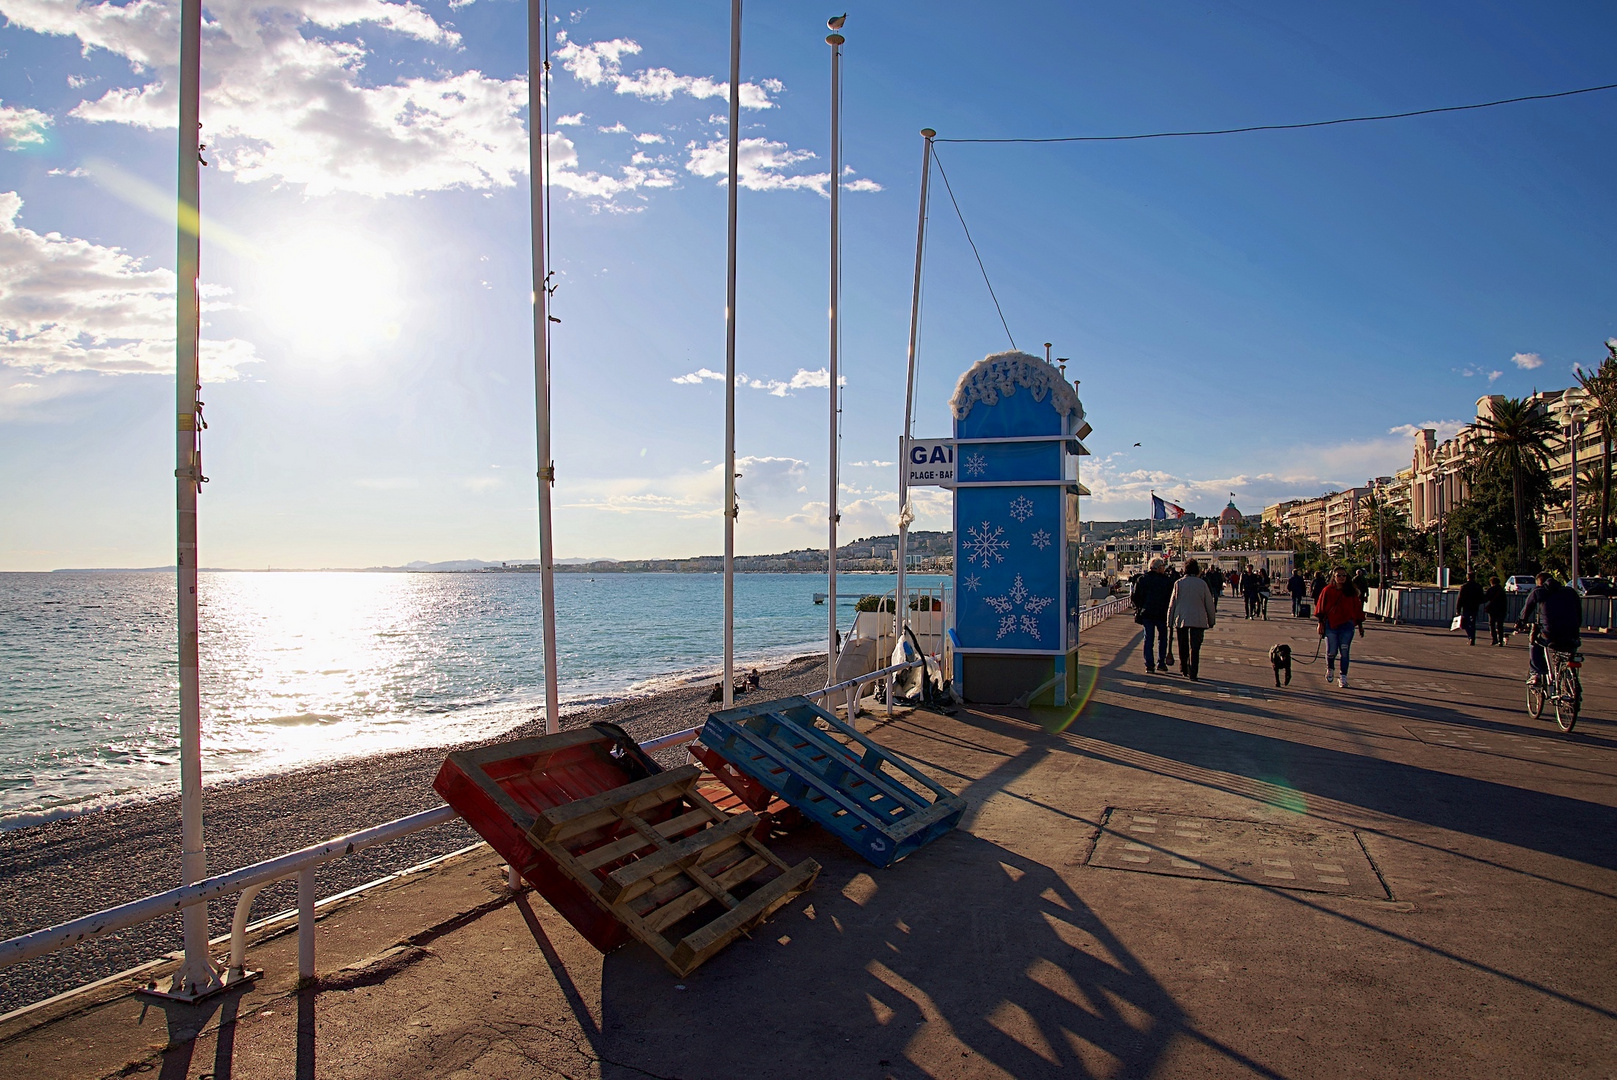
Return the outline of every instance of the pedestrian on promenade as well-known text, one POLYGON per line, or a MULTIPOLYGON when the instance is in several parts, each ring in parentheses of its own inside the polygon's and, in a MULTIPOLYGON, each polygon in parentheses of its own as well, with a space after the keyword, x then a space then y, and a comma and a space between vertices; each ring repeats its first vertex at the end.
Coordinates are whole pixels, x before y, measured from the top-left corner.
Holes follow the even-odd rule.
POLYGON ((1206 630, 1216 624, 1216 606, 1213 591, 1202 577, 1199 563, 1194 559, 1188 559, 1185 565, 1185 576, 1174 584, 1169 604, 1169 618, 1176 629, 1178 641, 1180 671, 1192 681, 1199 681, 1199 652, 1206 630))
POLYGON ((1340 567, 1335 570, 1332 581, 1320 593, 1317 613, 1320 635, 1327 640, 1327 683, 1336 682, 1335 665, 1339 653, 1341 661, 1340 687, 1346 689, 1351 645, 1355 628, 1362 637, 1364 616, 1362 599, 1352 585, 1346 568, 1340 567))
POLYGON ((1484 595, 1485 608, 1489 619, 1492 639, 1491 644, 1495 646, 1504 646, 1508 630, 1505 623, 1508 599, 1498 576, 1491 576, 1490 584, 1484 595))
POLYGON ((1263 584, 1261 577, 1249 570, 1242 578, 1242 592, 1245 603, 1245 617, 1250 620, 1256 618, 1260 607, 1263 584))
POLYGON ((1287 588, 1291 598, 1292 609, 1291 613, 1294 618, 1299 616, 1300 610, 1300 602, 1303 596, 1307 594, 1307 583, 1300 571, 1295 568, 1288 581, 1287 588))
POLYGON ((1355 573, 1353 580, 1353 584, 1361 599, 1362 600, 1368 599, 1368 594, 1369 584, 1366 571, 1362 568, 1355 573))
POLYGON ((1166 670, 1168 647, 1167 614, 1173 591, 1173 584, 1164 572, 1164 559, 1155 556, 1150 562, 1148 572, 1141 577, 1135 586, 1132 602, 1136 612, 1135 621, 1143 626, 1145 664, 1147 673, 1154 673, 1159 666, 1166 670))
POLYGON ((1468 573, 1466 580, 1461 586, 1457 599, 1457 607, 1461 620, 1461 628, 1465 631, 1470 645, 1475 646, 1478 613, 1486 599, 1483 588, 1477 581, 1474 573, 1468 573))
POLYGON ((1321 595, 1327 584, 1326 576, 1322 570, 1317 570, 1314 576, 1311 584, 1310 595, 1317 609, 1318 602, 1321 595))
MULTIPOLYGON (((1204 581, 1211 591, 1215 610, 1224 589, 1226 578, 1220 568, 1215 564, 1207 570, 1204 581)), ((1189 573, 1187 562, 1187 574, 1189 573)))
POLYGON ((1242 597, 1242 573, 1238 566, 1230 572, 1225 579, 1230 591, 1232 599, 1242 597))

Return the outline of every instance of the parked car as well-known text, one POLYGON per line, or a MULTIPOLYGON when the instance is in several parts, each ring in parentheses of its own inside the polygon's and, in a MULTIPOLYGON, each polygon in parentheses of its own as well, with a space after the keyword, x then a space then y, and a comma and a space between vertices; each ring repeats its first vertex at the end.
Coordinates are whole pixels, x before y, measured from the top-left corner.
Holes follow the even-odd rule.
POLYGON ((1574 586, 1581 596, 1613 596, 1615 591, 1611 582, 1607 579, 1596 577, 1581 577, 1574 582, 1574 586))
POLYGON ((1506 579, 1503 588, 1508 593, 1526 593, 1531 591, 1536 583, 1533 575, 1512 575, 1506 579))

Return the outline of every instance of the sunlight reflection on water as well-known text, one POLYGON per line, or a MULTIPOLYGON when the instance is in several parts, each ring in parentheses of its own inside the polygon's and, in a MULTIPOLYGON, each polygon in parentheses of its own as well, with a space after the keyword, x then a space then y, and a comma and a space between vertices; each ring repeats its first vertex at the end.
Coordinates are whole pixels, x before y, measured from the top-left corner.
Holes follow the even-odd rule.
MULTIPOLYGON (((262 573, 204 573, 199 594, 205 778, 210 782, 319 762, 491 736, 537 716, 543 683, 537 574, 262 573)), ((178 748, 173 577, 162 573, 0 574, 0 828, 103 802, 171 791, 177 776, 178 748)), ((581 706, 652 691, 688 678, 711 677, 721 650, 721 578, 707 574, 561 574, 556 578, 563 705, 581 706)), ((737 654, 744 664, 764 663, 823 650, 825 608, 811 602, 824 580, 810 575, 754 574, 737 578, 737 654)), ((845 590, 884 591, 892 577, 855 575, 845 590)), ((843 626, 852 622, 851 602, 841 605, 843 626)), ((937 579, 911 576, 918 588, 937 579)))

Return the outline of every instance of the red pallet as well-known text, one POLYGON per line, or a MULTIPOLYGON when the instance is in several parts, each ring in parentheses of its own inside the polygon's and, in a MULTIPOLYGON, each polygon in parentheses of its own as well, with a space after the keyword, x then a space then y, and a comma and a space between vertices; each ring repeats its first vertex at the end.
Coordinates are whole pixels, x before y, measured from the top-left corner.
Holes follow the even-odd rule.
POLYGON ((616 726, 598 724, 592 728, 451 754, 433 785, 491 845, 596 947, 605 953, 633 937, 645 942, 680 976, 810 886, 820 868, 812 859, 790 867, 758 842, 768 824, 742 805, 730 812, 715 805, 698 788, 704 781, 715 794, 735 798, 693 764, 665 772, 616 726))

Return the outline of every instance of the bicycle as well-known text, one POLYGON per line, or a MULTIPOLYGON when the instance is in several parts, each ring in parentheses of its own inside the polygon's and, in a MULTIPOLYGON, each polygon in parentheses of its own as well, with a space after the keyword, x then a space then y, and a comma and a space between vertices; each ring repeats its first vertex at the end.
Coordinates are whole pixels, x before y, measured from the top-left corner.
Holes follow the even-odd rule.
POLYGON ((1535 719, 1539 719, 1547 702, 1553 704, 1557 726, 1564 732, 1570 733, 1574 727, 1581 709, 1582 691, 1579 671, 1584 659, 1580 652, 1555 648, 1542 638, 1537 627, 1532 627, 1532 643, 1543 644, 1548 671, 1546 675, 1529 682, 1526 689, 1528 715, 1535 719))

